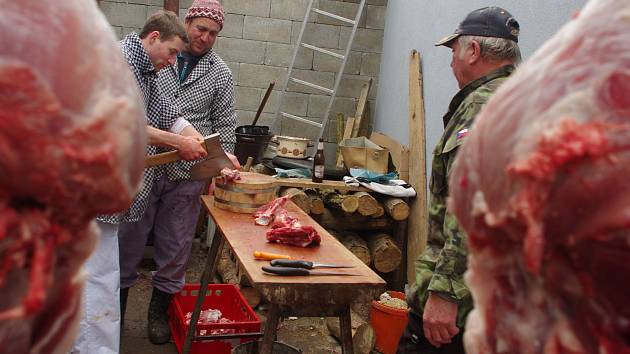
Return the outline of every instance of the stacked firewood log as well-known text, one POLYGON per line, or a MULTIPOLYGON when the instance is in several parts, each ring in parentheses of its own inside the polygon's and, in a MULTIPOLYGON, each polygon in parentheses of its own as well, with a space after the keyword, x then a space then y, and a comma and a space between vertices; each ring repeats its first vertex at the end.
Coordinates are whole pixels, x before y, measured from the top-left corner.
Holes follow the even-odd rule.
POLYGON ((390 197, 378 197, 366 192, 350 192, 338 190, 324 189, 320 190, 310 189, 285 188, 279 192, 281 196, 289 195, 293 202, 326 229, 341 242, 354 254, 366 264, 381 273, 389 273, 399 268, 403 257, 401 249, 392 236, 394 224, 407 219, 409 215, 409 206, 403 199, 390 197))

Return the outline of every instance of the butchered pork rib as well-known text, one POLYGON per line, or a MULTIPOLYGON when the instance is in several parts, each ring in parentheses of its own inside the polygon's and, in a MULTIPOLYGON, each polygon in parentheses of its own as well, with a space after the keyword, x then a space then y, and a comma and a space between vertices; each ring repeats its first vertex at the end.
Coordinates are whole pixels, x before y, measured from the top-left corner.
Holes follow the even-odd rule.
POLYGON ((146 124, 139 94, 110 27, 94 1, 76 0, 0 0, 1 15, 0 30, 0 137, 0 353, 65 353, 73 342, 80 311, 82 282, 81 266, 90 253, 98 236, 97 227, 90 221, 98 214, 124 210, 134 197, 143 167, 146 124))
POLYGON ((475 301, 475 309, 469 317, 465 334, 467 353, 621 354, 630 352, 630 42, 630 2, 623 0, 591 0, 581 13, 531 57, 495 94, 479 116, 460 152, 450 180, 451 194, 450 206, 468 235, 470 253, 467 279, 475 301))

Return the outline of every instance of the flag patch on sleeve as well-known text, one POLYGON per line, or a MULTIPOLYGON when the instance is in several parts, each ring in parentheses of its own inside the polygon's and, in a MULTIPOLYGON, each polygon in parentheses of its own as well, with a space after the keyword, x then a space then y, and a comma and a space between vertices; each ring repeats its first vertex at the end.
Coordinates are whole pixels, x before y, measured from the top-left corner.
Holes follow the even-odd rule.
POLYGON ((456 140, 460 140, 467 136, 469 131, 467 128, 465 129, 463 129, 457 132, 456 136, 456 140))

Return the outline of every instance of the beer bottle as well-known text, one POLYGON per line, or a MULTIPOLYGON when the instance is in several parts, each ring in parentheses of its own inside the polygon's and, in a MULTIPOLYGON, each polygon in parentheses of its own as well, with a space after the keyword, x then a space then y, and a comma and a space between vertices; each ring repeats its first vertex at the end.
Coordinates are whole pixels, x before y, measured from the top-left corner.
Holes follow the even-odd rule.
POLYGON ((315 155, 313 160, 312 179, 313 182, 321 183, 323 181, 324 175, 325 156, 324 155, 324 145, 323 140, 324 139, 320 138, 318 144, 317 151, 315 155))

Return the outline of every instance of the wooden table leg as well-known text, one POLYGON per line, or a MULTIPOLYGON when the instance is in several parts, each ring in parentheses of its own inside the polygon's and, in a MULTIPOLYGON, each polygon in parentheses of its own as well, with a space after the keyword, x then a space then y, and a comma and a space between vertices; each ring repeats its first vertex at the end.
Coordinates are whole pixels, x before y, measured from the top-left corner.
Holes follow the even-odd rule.
POLYGON ((351 317, 350 306, 348 305, 345 309, 344 308, 339 316, 340 324, 340 332, 342 348, 342 354, 353 354, 352 332, 351 327, 351 317))
POLYGON ((273 344, 276 337, 277 329, 279 323, 280 317, 280 307, 276 304, 272 303, 268 312, 266 326, 261 349, 259 354, 271 354, 272 352, 273 344))
POLYGON ((184 343, 182 354, 189 354, 195 335, 196 325, 200 315, 201 307, 205 298, 209 281, 215 272, 217 262, 219 257, 220 251, 223 247, 224 243, 223 235, 218 232, 216 232, 213 238, 212 245, 209 250, 205 267, 201 277, 200 288, 197 297, 194 309, 192 313, 191 319, 184 343))

